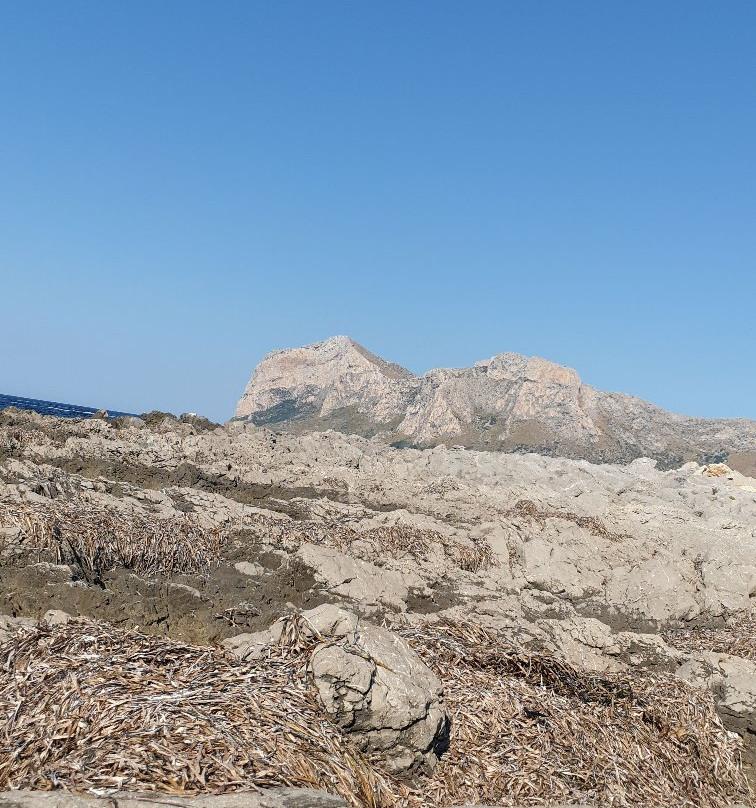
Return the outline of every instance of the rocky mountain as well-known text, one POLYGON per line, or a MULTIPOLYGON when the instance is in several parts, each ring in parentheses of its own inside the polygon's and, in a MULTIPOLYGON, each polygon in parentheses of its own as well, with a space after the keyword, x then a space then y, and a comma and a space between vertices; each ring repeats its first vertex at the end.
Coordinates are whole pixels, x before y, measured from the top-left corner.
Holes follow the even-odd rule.
POLYGON ((629 462, 641 456, 656 459, 661 468, 675 468, 689 461, 706 462, 721 461, 746 474, 756 474, 756 421, 741 419, 704 419, 673 414, 631 395, 599 391, 583 383, 576 371, 542 359, 504 353, 462 369, 433 369, 420 377, 367 351, 348 337, 339 336, 304 347, 273 352, 259 363, 236 408, 234 419, 299 433, 332 429, 365 437, 376 436, 392 445, 425 448, 442 444, 480 450, 522 452, 587 459, 594 462, 629 462))

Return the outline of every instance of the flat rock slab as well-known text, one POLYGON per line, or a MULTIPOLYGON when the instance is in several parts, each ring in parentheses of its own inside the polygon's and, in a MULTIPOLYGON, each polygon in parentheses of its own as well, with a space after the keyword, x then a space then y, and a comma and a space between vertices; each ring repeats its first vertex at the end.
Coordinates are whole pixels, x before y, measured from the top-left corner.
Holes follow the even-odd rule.
POLYGON ((167 808, 265 808, 347 808, 347 803, 334 795, 308 789, 284 788, 257 792, 237 793, 222 795, 202 795, 187 797, 165 794, 120 793, 110 796, 81 795, 65 791, 42 792, 36 791, 9 791, 0 793, 0 808, 167 808))

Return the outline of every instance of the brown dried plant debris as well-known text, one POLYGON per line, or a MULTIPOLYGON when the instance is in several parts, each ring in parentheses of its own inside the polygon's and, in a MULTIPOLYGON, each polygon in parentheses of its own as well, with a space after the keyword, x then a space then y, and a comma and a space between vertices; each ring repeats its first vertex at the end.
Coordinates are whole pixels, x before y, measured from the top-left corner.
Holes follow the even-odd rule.
POLYGON ((734 803, 755 804, 739 765, 740 742, 724 730, 714 710, 712 697, 671 676, 587 674, 553 658, 516 649, 500 635, 469 623, 440 621, 400 632, 443 681, 452 725, 450 748, 430 777, 410 787, 383 774, 376 764, 358 755, 320 710, 306 675, 309 653, 322 638, 296 613, 286 619, 280 640, 264 661, 242 663, 218 650, 185 646, 85 620, 17 635, 0 647, 0 787, 156 790, 177 793, 218 792, 284 785, 308 786, 342 795, 356 808, 437 808, 459 804, 550 805, 571 802, 650 808, 717 808, 734 803))
POLYGON ((600 518, 593 516, 582 516, 569 511, 539 508, 532 500, 519 500, 515 505, 503 512, 502 516, 531 519, 542 527, 546 524, 544 520, 552 518, 571 522, 583 529, 588 531, 591 535, 611 541, 619 541, 623 539, 630 538, 629 534, 615 533, 609 530, 600 518))
POLYGON ((437 767, 429 783, 409 800, 413 808, 461 804, 534 805, 589 803, 599 806, 718 807, 734 803, 755 804, 740 765, 741 742, 724 729, 715 711, 711 695, 695 689, 672 676, 630 672, 603 676, 582 672, 554 658, 515 649, 499 635, 470 623, 442 621, 400 632, 443 681, 452 727, 450 749, 437 767))
POLYGON ((743 613, 730 617, 724 627, 690 627, 667 630, 663 635, 666 642, 674 648, 691 653, 711 651, 716 653, 727 654, 756 661, 756 613, 743 613))
POLYGON ((22 542, 28 550, 52 553, 55 563, 78 564, 90 584, 96 582, 101 574, 118 567, 130 569, 141 575, 159 575, 177 573, 209 573, 219 562, 224 535, 220 530, 208 528, 191 516, 173 517, 155 516, 136 511, 116 510, 82 500, 56 500, 25 503, 0 503, 0 526, 20 529, 22 542))
POLYGON ((394 804, 384 778, 351 749, 339 730, 326 720, 300 672, 301 662, 281 656, 262 663, 242 662, 217 649, 192 647, 117 629, 105 623, 81 620, 19 634, 0 647, 0 789, 121 789, 178 793, 221 792, 280 786, 312 787, 340 795, 356 808, 381 808, 394 804))
POLYGON ((244 525, 264 533, 274 546, 291 552, 295 551, 305 542, 331 547, 371 563, 381 563, 388 558, 395 559, 409 558, 418 561, 426 561, 434 551, 440 548, 447 559, 460 569, 473 572, 481 571, 498 565, 498 561, 490 545, 485 540, 471 540, 465 542, 445 536, 436 531, 408 525, 397 525, 376 527, 361 532, 341 522, 334 521, 322 522, 274 519, 263 514, 253 513, 244 518, 244 525))

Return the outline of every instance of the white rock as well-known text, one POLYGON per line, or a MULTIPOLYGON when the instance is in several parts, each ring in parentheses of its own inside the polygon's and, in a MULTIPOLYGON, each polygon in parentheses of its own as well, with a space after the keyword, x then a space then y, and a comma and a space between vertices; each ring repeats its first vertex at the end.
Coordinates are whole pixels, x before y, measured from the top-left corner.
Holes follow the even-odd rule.
POLYGON ((314 622, 329 641, 317 647, 312 655, 310 667, 321 702, 326 712, 363 752, 381 754, 389 771, 402 776, 413 775, 419 771, 431 772, 448 741, 448 718, 445 710, 441 683, 406 642, 386 629, 355 620, 350 613, 332 606, 324 606, 315 611, 314 622), (327 635, 327 625, 333 626, 336 635, 327 635))
POLYGON ((308 789, 290 788, 267 790, 219 795, 201 795, 189 797, 173 795, 168 796, 151 793, 139 793, 119 792, 111 798, 80 794, 59 790, 50 792, 17 790, 0 793, 0 808, 101 808, 115 803, 120 808, 163 808, 167 805, 179 808, 348 808, 347 803, 337 796, 308 789))
POLYGON ((253 576, 261 576, 264 572, 264 568, 259 564, 250 562, 242 561, 234 564, 235 569, 244 575, 253 576))
MULTIPOLYGON (((340 607, 327 604, 301 613, 303 628, 318 643, 311 655, 309 669, 325 714, 348 735, 357 748, 366 753, 380 755, 387 769, 398 776, 412 777, 419 772, 432 770, 447 745, 449 727, 441 683, 407 643, 387 629, 366 623, 354 613, 340 607)), ((243 659, 264 659, 281 636, 284 620, 278 620, 267 631, 240 635, 225 641, 224 646, 243 659)))
POLYGON ((756 661, 714 652, 705 652, 694 655, 677 669, 677 675, 695 685, 711 690, 717 702, 717 710, 727 728, 738 733, 745 741, 747 756, 752 765, 756 763, 756 661))

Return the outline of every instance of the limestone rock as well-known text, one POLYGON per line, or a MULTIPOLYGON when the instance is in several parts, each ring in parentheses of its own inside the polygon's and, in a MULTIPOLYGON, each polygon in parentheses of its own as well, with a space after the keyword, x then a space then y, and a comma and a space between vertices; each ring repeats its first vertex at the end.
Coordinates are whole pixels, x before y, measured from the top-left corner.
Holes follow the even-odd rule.
POLYGON ((237 571, 245 575, 252 576, 259 576, 263 574, 264 568, 259 564, 242 561, 236 563, 234 566, 237 571))
MULTIPOLYGON (((447 746, 449 726, 441 683, 406 642, 388 630, 362 621, 352 612, 330 604, 301 613, 303 626, 318 643, 310 657, 309 670, 325 713, 345 732, 360 751, 380 757, 389 772, 410 778, 419 772, 430 772, 447 746)), ((238 636, 225 642, 225 646, 244 659, 263 658, 271 645, 277 643, 282 631, 283 621, 279 621, 266 631, 238 636)))
POLYGON ((368 607, 383 607, 397 612, 404 611, 410 587, 424 588, 424 581, 410 570, 402 572, 380 568, 369 562, 353 558, 337 550, 307 543, 296 553, 301 561, 316 571, 316 575, 333 595, 360 603, 368 607))
MULTIPOLYGON (((313 345, 271 353, 258 365, 237 406, 234 417, 258 424, 273 424, 296 431, 331 428, 365 436, 380 435, 389 442, 401 441, 426 446, 442 443, 496 451, 534 451, 604 462, 625 462, 642 456, 654 457, 670 468, 692 459, 703 461, 724 456, 746 474, 756 468, 756 422, 745 420, 709 420, 672 414, 634 397, 617 393, 606 393, 583 384, 576 371, 542 359, 503 353, 464 369, 434 369, 420 377, 369 352, 349 338, 340 336, 313 345)), ((707 473, 715 477, 726 473, 719 464, 711 464, 707 473)))
POLYGON ((14 634, 21 629, 27 628, 35 628, 36 622, 34 619, 26 617, 14 617, 7 615, 0 614, 0 644, 8 639, 14 634))
POLYGON ((594 618, 571 617, 564 619, 545 619, 537 621, 536 627, 544 632, 550 641, 546 648, 579 668, 600 671, 617 671, 629 666, 669 671, 674 670, 685 655, 669 646, 657 635, 625 631, 615 632, 606 624, 594 618))
POLYGON ((620 654, 620 648, 609 626, 596 619, 574 617, 567 619, 544 619, 537 622, 537 627, 545 632, 550 641, 546 646, 546 650, 559 654, 571 664, 584 669, 600 671, 620 669, 621 665, 613 658, 620 654))
POLYGON ((696 595, 698 583, 695 578, 694 570, 670 559, 652 557, 630 567, 618 566, 609 571, 606 598, 608 606, 620 612, 642 615, 648 620, 659 622, 674 620, 690 620, 700 615, 702 610, 696 595))
POLYGON ((717 701, 717 711, 726 727, 742 736, 745 744, 746 760, 752 765, 756 765, 756 661, 729 655, 710 652, 705 652, 694 655, 677 669, 677 675, 695 685, 711 690, 717 701))
POLYGON ((52 626, 57 625, 66 625, 71 619, 71 615, 68 613, 59 609, 50 609, 43 615, 43 619, 47 624, 52 626))
MULTIPOLYGON (((741 475, 707 477, 694 462, 666 472, 642 458, 624 466, 597 465, 557 457, 436 449, 396 451, 376 441, 330 432, 297 436, 236 427, 200 432, 164 415, 143 430, 117 430, 90 419, 64 424, 51 417, 18 412, 9 426, 0 425, 0 436, 24 434, 23 449, 0 464, 0 486, 8 485, 4 498, 50 502, 44 491, 60 490, 59 499, 83 498, 120 512, 134 510, 180 518, 186 508, 200 514, 210 527, 246 527, 262 512, 296 528, 301 514, 314 524, 345 520, 359 529, 413 523, 441 537, 418 555, 410 549, 389 552, 377 564, 358 557, 357 547, 297 540, 283 555, 308 558, 319 588, 327 597, 349 599, 363 612, 385 615, 418 607, 432 611, 483 597, 468 587, 467 574, 441 546, 441 541, 489 541, 492 564, 472 574, 475 585, 488 589, 487 601, 516 594, 524 608, 547 595, 553 600, 532 619, 578 613, 634 631, 649 631, 661 621, 716 618, 748 608, 756 589, 756 497, 741 475)), ((80 585, 72 569, 32 563, 16 576, 21 592, 44 592, 43 607, 32 613, 36 617, 51 607, 76 612, 68 600, 52 593, 80 585)), ((10 519, 5 522, 0 551, 16 555, 19 527, 10 519)), ((263 534, 259 537, 271 552, 283 552, 263 534)), ((237 555, 232 563, 254 563, 254 557, 237 555)), ((0 605, 6 612, 16 608, 6 599, 0 605)))
POLYGON ((347 802, 336 796, 315 790, 294 788, 282 788, 253 792, 218 795, 202 795, 187 797, 151 793, 147 794, 120 792, 112 798, 78 794, 62 790, 49 792, 19 790, 15 791, 0 792, 0 808, 106 808, 117 803, 118 808, 163 808, 168 805, 178 808, 262 808, 347 808, 347 802))
POLYGON ((388 423, 403 412, 415 388, 416 376, 399 366, 389 363, 370 353, 347 337, 340 336, 303 348, 271 353, 258 366, 235 410, 235 418, 253 417, 253 422, 260 424, 271 423, 290 418, 302 418, 313 414, 326 415, 353 407, 377 422, 388 423))
MULTIPOLYGON (((323 644, 316 649, 311 660, 311 669, 321 702, 332 720, 348 732, 359 748, 368 753, 378 753, 385 759, 388 770, 399 775, 412 775, 419 771, 430 772, 446 748, 448 740, 448 719, 444 706, 442 684, 404 641, 384 628, 361 622, 339 642, 323 644)), ((321 613, 341 625, 350 618, 338 614, 333 606, 319 607, 321 613)))

